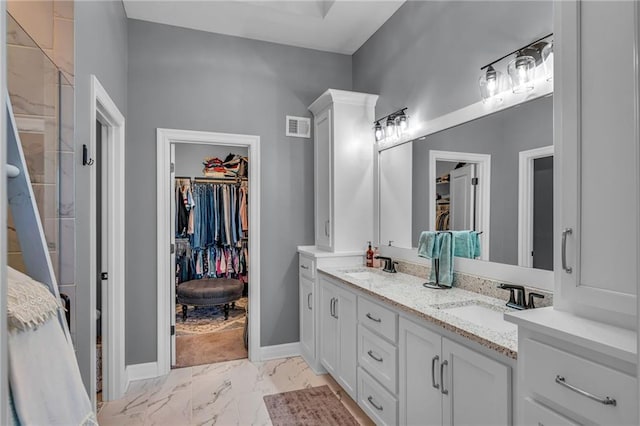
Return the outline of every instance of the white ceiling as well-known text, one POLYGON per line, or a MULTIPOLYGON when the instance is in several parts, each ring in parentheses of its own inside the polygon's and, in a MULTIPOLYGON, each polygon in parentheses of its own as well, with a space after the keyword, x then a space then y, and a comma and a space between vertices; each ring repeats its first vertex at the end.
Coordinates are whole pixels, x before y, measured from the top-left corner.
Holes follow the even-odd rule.
POLYGON ((367 1, 333 0, 297 0, 289 1, 267 0, 201 0, 197 1, 187 0, 160 1, 155 0, 123 0, 127 15, 130 18, 188 28, 301 47, 346 54, 352 54, 369 39, 406 0, 371 0, 367 1))

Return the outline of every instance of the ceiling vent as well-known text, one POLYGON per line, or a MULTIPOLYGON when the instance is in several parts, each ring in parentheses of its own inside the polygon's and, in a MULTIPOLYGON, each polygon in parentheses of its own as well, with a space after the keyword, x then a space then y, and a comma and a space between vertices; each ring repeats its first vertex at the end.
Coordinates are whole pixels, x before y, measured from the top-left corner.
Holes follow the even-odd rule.
POLYGON ((310 138, 310 118, 290 116, 286 116, 286 136, 305 138, 310 138))

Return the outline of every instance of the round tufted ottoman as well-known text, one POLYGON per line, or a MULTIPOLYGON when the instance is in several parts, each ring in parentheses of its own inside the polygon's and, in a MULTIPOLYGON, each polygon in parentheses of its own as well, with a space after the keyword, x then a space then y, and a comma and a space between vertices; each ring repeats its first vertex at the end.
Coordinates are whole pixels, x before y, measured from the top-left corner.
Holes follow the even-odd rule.
POLYGON ((183 322, 187 317, 187 306, 209 306, 224 305, 225 320, 227 320, 229 315, 229 303, 233 303, 242 297, 244 285, 240 280, 235 279, 217 278, 205 279, 186 281, 177 286, 177 302, 182 305, 182 310, 183 322))

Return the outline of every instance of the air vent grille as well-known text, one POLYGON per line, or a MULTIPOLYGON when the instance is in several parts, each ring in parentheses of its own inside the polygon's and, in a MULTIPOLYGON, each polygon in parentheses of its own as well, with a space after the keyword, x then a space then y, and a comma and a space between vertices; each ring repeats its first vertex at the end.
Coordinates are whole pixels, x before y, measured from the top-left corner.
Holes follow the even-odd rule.
POLYGON ((310 118, 290 116, 286 116, 286 136, 298 137, 303 138, 310 138, 310 118))

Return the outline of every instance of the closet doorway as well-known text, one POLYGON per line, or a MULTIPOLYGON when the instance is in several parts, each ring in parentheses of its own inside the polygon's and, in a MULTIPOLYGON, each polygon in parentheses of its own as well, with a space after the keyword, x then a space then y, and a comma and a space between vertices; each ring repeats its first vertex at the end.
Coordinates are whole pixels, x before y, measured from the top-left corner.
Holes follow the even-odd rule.
POLYGON ((172 367, 177 368, 248 358, 248 328, 247 317, 249 277, 248 271, 250 236, 248 217, 248 148, 209 144, 192 144, 182 143, 171 146, 173 184, 171 276, 175 277, 175 285, 170 285, 172 305, 171 319, 172 323, 172 367))
POLYGON ((254 136, 158 129, 158 374, 166 374, 171 367, 177 368, 243 358, 258 359, 259 347, 259 171, 259 137, 254 136))

